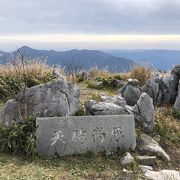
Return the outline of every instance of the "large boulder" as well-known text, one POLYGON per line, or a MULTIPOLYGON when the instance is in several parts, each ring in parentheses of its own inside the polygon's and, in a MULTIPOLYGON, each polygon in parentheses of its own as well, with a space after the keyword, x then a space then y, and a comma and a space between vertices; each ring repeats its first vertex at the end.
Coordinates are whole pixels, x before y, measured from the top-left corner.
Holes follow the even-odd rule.
POLYGON ((128 113, 124 107, 120 106, 117 105, 111 102, 98 102, 94 100, 89 100, 91 101, 87 101, 85 105, 86 110, 86 114, 91 115, 123 115, 128 114, 128 113))
POLYGON ((67 82, 64 80, 56 80, 58 81, 51 82, 49 83, 36 86, 26 89, 25 93, 22 93, 22 92, 17 95, 15 99, 6 102, 5 107, 1 110, 0 114, 0 118, 3 124, 7 125, 7 126, 11 125, 14 121, 17 122, 21 122, 24 116, 46 117, 49 116, 69 116, 74 114, 78 109, 80 92, 78 88, 72 84, 67 82))
POLYGON ((119 90, 119 92, 125 100, 128 105, 132 106, 136 104, 141 94, 141 91, 138 80, 134 79, 129 79, 127 83, 119 90))
POLYGON ((133 108, 133 112, 135 113, 135 119, 142 128, 145 133, 149 133, 153 131, 154 128, 155 114, 153 103, 153 101, 148 94, 144 93, 142 93, 137 103, 133 108))

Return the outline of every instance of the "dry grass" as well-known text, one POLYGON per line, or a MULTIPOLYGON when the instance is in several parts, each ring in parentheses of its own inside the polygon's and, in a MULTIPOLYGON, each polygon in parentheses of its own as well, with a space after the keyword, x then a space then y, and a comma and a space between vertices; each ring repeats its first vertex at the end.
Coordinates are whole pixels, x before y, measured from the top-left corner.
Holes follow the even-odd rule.
POLYGON ((38 59, 28 60, 26 58, 23 64, 20 59, 15 59, 17 60, 12 61, 9 63, 5 65, 1 65, 0 68, 0 76, 3 77, 11 77, 21 79, 25 76, 27 77, 31 77, 34 76, 38 78, 38 79, 42 79, 47 76, 52 75, 53 71, 53 69, 49 66, 45 64, 46 63, 38 59))
POLYGON ((99 69, 96 67, 94 68, 92 68, 88 71, 89 75, 90 78, 95 79, 98 77, 105 78, 106 79, 112 75, 113 74, 106 69, 99 69))
POLYGON ((151 66, 144 64, 140 63, 136 63, 138 64, 133 65, 130 73, 130 77, 134 79, 137 79, 140 83, 141 86, 143 86, 148 79, 152 78, 153 74, 153 68, 151 66))

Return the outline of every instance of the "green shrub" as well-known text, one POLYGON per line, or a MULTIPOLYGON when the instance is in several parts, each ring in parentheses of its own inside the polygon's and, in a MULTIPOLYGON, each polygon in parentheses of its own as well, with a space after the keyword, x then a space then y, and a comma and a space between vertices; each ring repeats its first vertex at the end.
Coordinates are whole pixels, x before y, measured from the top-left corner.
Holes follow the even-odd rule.
POLYGON ((180 111, 178 111, 174 109, 172 111, 173 118, 174 117, 178 119, 180 119, 180 111))
POLYGON ((85 110, 84 103, 82 102, 80 102, 80 105, 78 111, 76 111, 75 116, 81 116, 85 115, 85 110))
POLYGON ((35 134, 36 130, 36 123, 35 118, 27 118, 27 120, 25 122, 21 123, 16 123, 9 127, 1 126, 0 127, 0 145, 1 151, 9 151, 15 153, 22 153, 28 155, 34 155, 36 152, 36 138, 35 134))

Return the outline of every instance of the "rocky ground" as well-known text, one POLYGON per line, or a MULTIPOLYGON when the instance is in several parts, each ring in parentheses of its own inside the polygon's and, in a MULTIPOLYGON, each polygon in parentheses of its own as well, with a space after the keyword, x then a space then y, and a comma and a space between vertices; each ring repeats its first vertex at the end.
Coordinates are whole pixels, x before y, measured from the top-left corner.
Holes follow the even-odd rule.
MULTIPOLYGON (((4 125, 9 126, 14 122, 20 122, 21 118, 18 114, 19 107, 21 112, 25 112, 37 116, 52 116, 71 115, 76 112, 76 115, 115 115, 134 114, 136 124, 137 146, 135 150, 128 152, 118 152, 109 156, 102 154, 88 154, 80 156, 57 158, 54 160, 43 160, 37 156, 35 159, 25 159, 25 162, 22 157, 5 154, 0 154, 0 178, 5 179, 8 174, 8 179, 27 177, 31 179, 109 179, 167 179, 180 180, 180 145, 180 124, 179 120, 180 100, 180 66, 178 65, 168 74, 149 79, 142 87, 137 79, 129 79, 120 83, 123 86, 117 90, 117 89, 100 88, 96 89, 88 87, 85 81, 78 84, 80 88, 80 92, 75 85, 68 83, 63 79, 46 84, 32 87, 27 90, 25 94, 25 100, 20 92, 14 99, 8 101, 1 110, 0 119, 4 125), (24 102, 27 106, 29 110, 26 112, 23 106, 24 102), (37 167, 34 170, 33 166, 37 167), (59 175, 60 171, 63 174, 59 175)), ((98 82, 101 87, 103 83, 98 82)))

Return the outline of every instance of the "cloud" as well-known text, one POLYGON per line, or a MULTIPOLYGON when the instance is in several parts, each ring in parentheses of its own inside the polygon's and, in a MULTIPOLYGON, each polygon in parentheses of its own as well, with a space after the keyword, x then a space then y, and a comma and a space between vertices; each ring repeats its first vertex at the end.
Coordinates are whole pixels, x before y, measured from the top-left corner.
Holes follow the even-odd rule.
POLYGON ((176 34, 180 32, 180 0, 30 0, 20 0, 16 1, 12 0, 7 0, 5 1, 0 1, 0 34, 25 34, 58 33, 65 33, 96 34, 111 34, 115 33, 119 34, 128 33, 137 33, 141 34, 145 33, 176 34))

